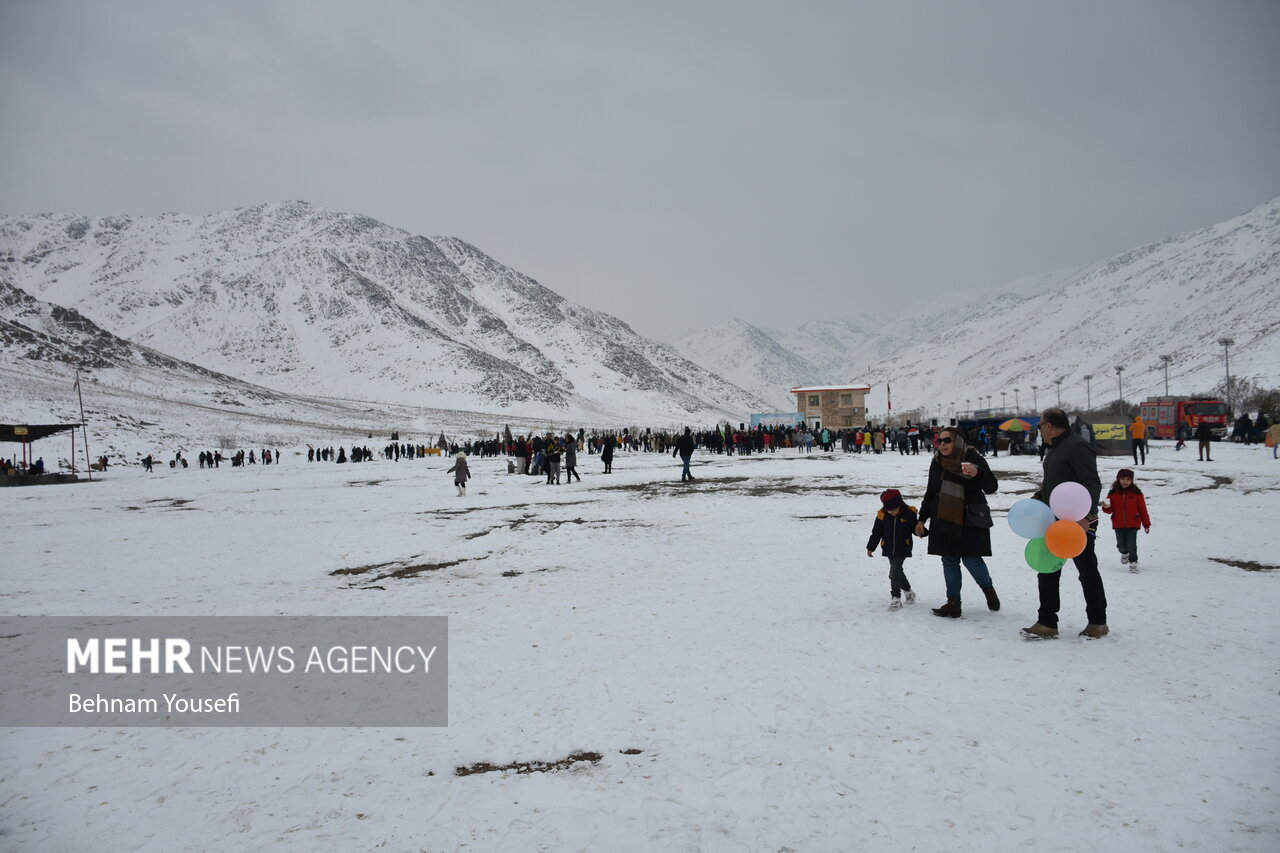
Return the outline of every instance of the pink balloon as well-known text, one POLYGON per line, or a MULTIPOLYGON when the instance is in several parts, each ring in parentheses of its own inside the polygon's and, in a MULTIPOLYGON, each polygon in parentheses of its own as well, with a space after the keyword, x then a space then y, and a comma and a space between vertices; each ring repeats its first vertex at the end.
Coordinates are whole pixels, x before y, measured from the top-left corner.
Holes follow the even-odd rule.
POLYGON ((1072 522, 1082 520, 1088 513, 1092 504, 1092 499, 1087 489, 1081 484, 1074 482, 1064 482, 1055 487, 1049 498, 1049 505, 1058 519, 1072 522))

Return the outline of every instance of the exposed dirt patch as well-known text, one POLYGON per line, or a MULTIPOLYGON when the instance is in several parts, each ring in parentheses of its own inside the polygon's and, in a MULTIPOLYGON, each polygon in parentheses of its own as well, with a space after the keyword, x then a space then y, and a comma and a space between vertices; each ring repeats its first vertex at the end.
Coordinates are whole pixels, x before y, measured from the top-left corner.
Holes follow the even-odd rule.
MULTIPOLYGON (((186 505, 193 503, 193 499, 160 498, 162 499, 153 499, 146 502, 146 508, 174 509, 193 511, 198 508, 186 505)), ((123 508, 127 511, 139 511, 145 507, 139 506, 127 506, 123 508)))
POLYGON ((360 575, 383 568, 387 566, 394 565, 394 562, 385 562, 383 563, 371 564, 363 566, 333 570, 329 574, 332 576, 355 575, 360 575))
POLYGON ((618 522, 613 520, 576 518, 570 519, 540 519, 530 516, 526 517, 508 522, 508 527, 513 530, 527 526, 542 534, 549 533, 566 524, 580 525, 591 528, 615 530, 619 528, 632 527, 653 527, 651 523, 635 521, 618 522))
POLYGON ((620 750, 620 754, 631 755, 637 755, 642 753, 642 750, 634 748, 630 748, 628 749, 620 750))
POLYGON ((408 579, 417 577, 425 573, 437 571, 457 565, 466 561, 462 560, 455 560, 438 563, 426 563, 411 565, 402 565, 394 561, 351 568, 339 569, 330 572, 330 576, 359 576, 376 572, 391 566, 399 566, 394 569, 380 573, 369 579, 367 584, 362 584, 360 588, 373 588, 377 582, 386 579, 408 579))
POLYGON ((1210 557, 1210 559, 1221 564, 1253 572, 1267 572, 1280 570, 1280 566, 1259 563, 1254 561, 1244 561, 1210 557))
POLYGON ((669 497, 673 495, 695 495, 718 494, 763 497, 786 494, 853 496, 864 495, 879 495, 879 490, 861 489, 838 484, 827 485, 812 479, 795 479, 762 481, 744 477, 727 477, 711 479, 696 479, 691 483, 675 480, 602 487, 602 490, 611 490, 632 492, 643 498, 669 497))
POLYGON ((551 772, 564 770, 580 762, 588 762, 593 765, 599 762, 603 756, 597 752, 575 752, 560 760, 545 762, 538 761, 530 762, 516 762, 504 765, 496 765, 486 762, 479 762, 466 766, 455 767, 455 776, 468 776, 482 773, 514 771, 520 774, 551 772))
POLYGON ((503 571, 502 574, 503 577, 516 577, 522 575, 523 573, 519 571, 513 570, 503 571))
POLYGON ((1213 482, 1210 484, 1191 488, 1175 493, 1179 495, 1205 490, 1217 489, 1234 483, 1233 478, 1224 476, 1214 475, 1208 475, 1213 482))

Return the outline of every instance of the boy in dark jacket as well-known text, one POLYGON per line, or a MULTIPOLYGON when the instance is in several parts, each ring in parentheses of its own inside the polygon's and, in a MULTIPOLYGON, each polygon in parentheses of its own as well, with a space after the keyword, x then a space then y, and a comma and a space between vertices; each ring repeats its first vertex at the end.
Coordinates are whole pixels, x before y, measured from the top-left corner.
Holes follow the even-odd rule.
POLYGON ((904 572, 904 561, 912 555, 912 536, 918 520, 917 508, 905 504, 898 489, 888 489, 880 495, 883 508, 877 513, 872 532, 866 547, 868 557, 873 557, 876 546, 882 544, 882 553, 889 560, 891 588, 890 611, 899 610, 903 605, 903 593, 908 604, 915 604, 916 597, 904 572))

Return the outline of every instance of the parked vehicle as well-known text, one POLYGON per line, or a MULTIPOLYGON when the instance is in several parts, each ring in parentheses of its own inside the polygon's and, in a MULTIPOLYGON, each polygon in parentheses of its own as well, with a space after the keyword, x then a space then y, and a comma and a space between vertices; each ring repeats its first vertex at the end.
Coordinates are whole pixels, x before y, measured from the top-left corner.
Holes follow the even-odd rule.
POLYGON ((1192 433, 1202 423, 1208 423, 1215 438, 1225 438, 1228 428, 1228 409, 1226 403, 1220 400, 1175 396, 1160 396, 1140 403, 1140 414, 1152 432, 1152 437, 1167 439, 1176 438, 1179 425, 1184 423, 1192 433))

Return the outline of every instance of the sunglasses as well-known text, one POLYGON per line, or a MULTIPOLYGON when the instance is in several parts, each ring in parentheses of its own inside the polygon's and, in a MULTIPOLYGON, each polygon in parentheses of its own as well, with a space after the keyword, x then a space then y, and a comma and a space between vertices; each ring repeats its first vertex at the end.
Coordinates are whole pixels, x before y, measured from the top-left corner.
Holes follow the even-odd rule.
POLYGON ((953 443, 954 439, 949 437, 939 438, 939 444, 948 444, 953 443))

